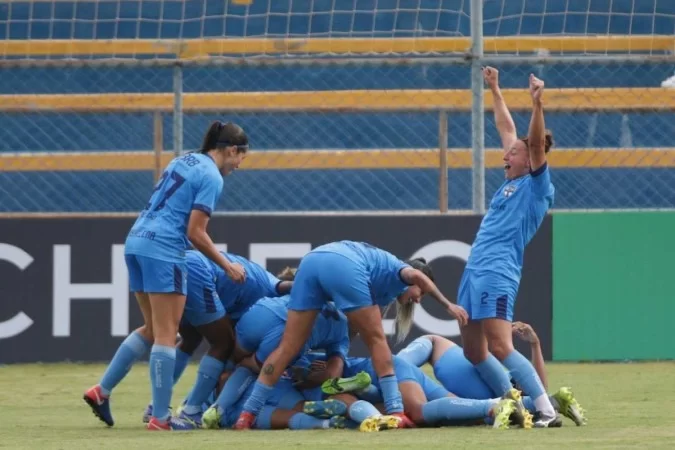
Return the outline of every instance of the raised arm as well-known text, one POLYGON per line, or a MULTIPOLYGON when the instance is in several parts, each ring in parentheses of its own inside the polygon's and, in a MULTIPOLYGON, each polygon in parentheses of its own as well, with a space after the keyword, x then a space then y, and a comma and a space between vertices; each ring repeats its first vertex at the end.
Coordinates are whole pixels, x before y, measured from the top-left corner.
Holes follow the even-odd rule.
POLYGON ((483 68, 483 75, 486 83, 492 93, 494 114, 496 126, 500 135, 502 145, 504 149, 509 149, 517 139, 517 134, 514 122, 506 104, 499 86, 499 81, 498 77, 499 73, 497 69, 490 67, 483 68))
POLYGON ((529 89, 533 104, 532 111, 532 115, 528 135, 528 149, 530 158, 531 170, 534 173, 546 163, 546 154, 545 149, 546 145, 545 138, 545 126, 542 100, 544 88, 544 82, 531 74, 529 80, 529 89))
POLYGON ((545 389, 548 389, 547 374, 546 375, 545 363, 541 348, 539 339, 536 333, 530 325, 522 322, 516 322, 512 324, 513 333, 517 336, 530 344, 531 352, 531 362, 540 378, 545 389))

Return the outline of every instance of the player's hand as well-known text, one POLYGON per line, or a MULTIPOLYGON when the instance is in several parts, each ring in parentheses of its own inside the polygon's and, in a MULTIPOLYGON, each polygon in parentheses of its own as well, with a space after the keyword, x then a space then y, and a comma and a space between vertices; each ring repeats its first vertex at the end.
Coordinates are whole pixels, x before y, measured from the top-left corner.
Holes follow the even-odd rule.
POLYGON ((544 89, 544 81, 538 78, 532 74, 530 74, 529 83, 529 88, 530 94, 534 102, 540 102, 543 95, 544 89))
POLYGON ((465 326, 468 322, 468 315, 464 308, 455 304, 451 304, 448 308, 448 312, 457 320, 460 326, 465 326))
POLYGON ((240 263, 234 263, 229 265, 225 271, 230 278, 234 281, 238 283, 243 283, 246 278, 246 272, 244 268, 240 263))
POLYGON ((496 89, 499 85, 499 78, 498 80, 499 71, 492 67, 488 66, 483 68, 482 67, 482 71, 485 83, 492 89, 496 89))
POLYGON ((318 372, 325 371, 326 367, 326 362, 324 361, 318 360, 314 360, 310 365, 310 372, 318 372))
POLYGON ((539 339, 536 333, 532 327, 528 324, 521 322, 514 322, 512 325, 513 334, 523 340, 529 343, 534 344, 539 344, 539 339))

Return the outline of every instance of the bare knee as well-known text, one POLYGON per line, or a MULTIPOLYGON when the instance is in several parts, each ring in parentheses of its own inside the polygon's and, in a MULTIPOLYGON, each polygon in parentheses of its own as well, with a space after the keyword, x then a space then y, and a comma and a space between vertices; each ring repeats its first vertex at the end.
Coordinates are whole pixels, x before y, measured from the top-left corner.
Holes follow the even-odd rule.
POLYGON ((473 364, 478 364, 487 359, 488 355, 488 350, 482 346, 476 346, 466 345, 463 349, 464 354, 465 358, 473 364))
POLYGON ((499 360, 502 361, 513 351, 513 345, 511 339, 506 339, 500 336, 491 338, 488 342, 489 351, 499 360))
POLYGON ((135 332, 139 334, 142 338, 148 342, 153 342, 154 340, 154 336, 152 326, 148 324, 145 324, 135 330, 135 332))

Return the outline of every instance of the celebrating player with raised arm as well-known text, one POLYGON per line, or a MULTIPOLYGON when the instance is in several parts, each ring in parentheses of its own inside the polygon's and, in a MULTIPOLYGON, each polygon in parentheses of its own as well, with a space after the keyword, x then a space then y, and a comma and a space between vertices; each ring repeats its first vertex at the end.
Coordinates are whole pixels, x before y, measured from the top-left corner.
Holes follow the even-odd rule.
POLYGON ((539 415, 534 427, 547 427, 560 426, 561 420, 557 415, 532 364, 512 346, 512 329, 513 309, 519 287, 525 247, 535 234, 554 200, 554 191, 546 158, 552 142, 544 127, 543 100, 544 82, 530 74, 529 89, 532 102, 532 115, 527 138, 518 139, 513 121, 499 89, 497 69, 486 67, 484 77, 492 92, 496 124, 504 147, 504 163, 506 179, 491 199, 489 210, 483 219, 474 242, 459 286, 458 301, 468 312, 470 321, 461 331, 465 357, 473 363, 483 379, 497 395, 504 395, 512 386, 508 375, 501 366, 508 368, 516 382, 533 398, 539 415))
MULTIPOLYGON (((421 270, 414 268, 385 251, 365 243, 349 241, 341 241, 323 245, 311 251, 300 262, 288 306, 288 317, 283 337, 279 346, 264 362, 261 373, 236 425, 236 429, 250 429, 259 413, 280 377, 310 336, 315 318, 327 301, 333 301, 338 309, 345 313, 353 329, 358 332, 369 350, 384 398, 385 412, 390 415, 399 415, 404 421, 403 406, 393 366, 391 352, 383 329, 380 307, 385 307, 396 300, 399 332, 407 333, 411 325, 415 304, 419 302, 424 293, 428 293, 445 306, 450 314, 456 317, 462 325, 466 322, 466 312, 462 308, 452 304, 443 296, 430 278, 421 270)), ((424 269, 428 266, 418 261, 424 269)))
POLYGON ((228 261, 217 249, 206 230, 211 213, 215 207, 223 188, 223 176, 233 172, 245 158, 248 148, 248 138, 243 129, 234 124, 214 122, 208 130, 199 153, 189 153, 172 160, 164 171, 149 200, 128 234, 125 246, 125 256, 129 274, 130 290, 134 292, 144 319, 144 325, 128 336, 117 351, 98 385, 91 388, 84 394, 84 399, 91 407, 95 415, 111 427, 114 423, 110 410, 109 397, 111 391, 128 372, 132 364, 152 346, 149 364, 153 403, 153 416, 146 427, 151 430, 182 430, 187 428, 182 420, 171 418, 169 407, 171 401, 176 353, 175 345, 179 322, 186 302, 187 271, 185 254, 190 242, 193 246, 223 269, 234 280, 243 282, 246 275, 242 266, 228 261))

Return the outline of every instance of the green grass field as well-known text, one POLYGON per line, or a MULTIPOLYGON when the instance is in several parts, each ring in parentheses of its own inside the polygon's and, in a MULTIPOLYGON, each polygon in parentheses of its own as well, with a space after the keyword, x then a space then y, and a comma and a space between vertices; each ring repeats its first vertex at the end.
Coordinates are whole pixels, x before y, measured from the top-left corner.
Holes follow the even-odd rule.
MULTIPOLYGON (((498 430, 482 427, 399 430, 368 434, 343 430, 309 431, 199 431, 179 433, 147 432, 141 422, 142 412, 150 397, 146 364, 137 366, 115 392, 112 401, 116 425, 110 430, 96 419, 82 400, 83 391, 98 380, 104 369, 103 365, 21 365, 0 367, 0 446, 15 449, 105 449, 172 449, 219 448, 271 450, 296 448, 381 448, 385 449, 398 448, 430 449, 435 448, 474 448, 480 446, 497 449, 518 448, 561 449, 675 448, 675 364, 671 363, 627 364, 550 364, 549 371, 551 389, 569 384, 588 413, 589 425, 579 428, 566 419, 562 429, 498 430)), ((191 365, 175 391, 174 405, 182 399, 195 377, 196 367, 191 365)))

